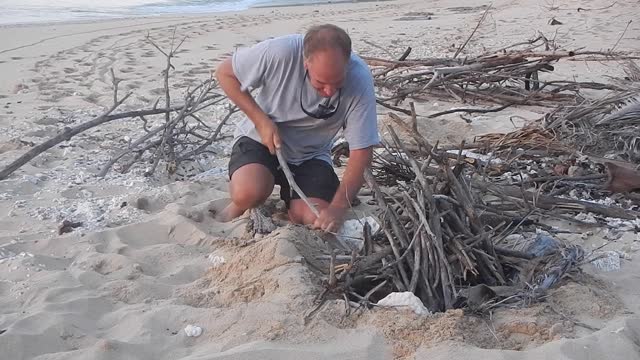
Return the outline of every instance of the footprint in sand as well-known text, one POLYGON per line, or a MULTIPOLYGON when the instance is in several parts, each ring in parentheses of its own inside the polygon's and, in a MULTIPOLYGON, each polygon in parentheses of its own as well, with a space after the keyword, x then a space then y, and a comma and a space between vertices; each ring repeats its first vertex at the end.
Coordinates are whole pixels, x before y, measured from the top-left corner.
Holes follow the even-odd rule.
POLYGON ((99 95, 94 93, 91 94, 83 98, 86 101, 92 104, 98 104, 99 102, 99 95))

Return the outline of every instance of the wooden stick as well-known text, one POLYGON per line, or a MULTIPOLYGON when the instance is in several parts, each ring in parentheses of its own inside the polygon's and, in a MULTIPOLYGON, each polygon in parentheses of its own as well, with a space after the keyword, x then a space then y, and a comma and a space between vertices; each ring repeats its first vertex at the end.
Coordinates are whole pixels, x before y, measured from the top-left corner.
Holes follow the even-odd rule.
POLYGON ((399 57, 398 61, 405 61, 407 57, 408 57, 412 50, 412 48, 411 47, 407 47, 407 48, 403 54, 399 57))
POLYGON ((391 110, 403 113, 407 115, 411 115, 412 114, 410 110, 403 109, 389 104, 387 104, 382 101, 378 99, 375 101, 380 105, 391 110))
POLYGON ((469 114, 474 113, 489 113, 498 112, 503 110, 509 107, 516 105, 516 103, 509 103, 498 107, 487 109, 462 108, 460 108, 447 110, 431 114, 426 117, 433 118, 448 114, 460 112, 464 112, 469 114))
POLYGON ((411 115, 412 123, 412 130, 417 133, 418 133, 417 114, 416 114, 414 102, 410 102, 411 115))
POLYGON ((491 5, 489 5, 478 22, 476 26, 470 35, 466 40, 458 49, 455 53, 453 57, 455 59, 465 47, 471 39, 482 23, 485 19, 488 13, 491 8, 491 5))
POLYGON ((277 158, 283 171, 290 186, 294 189, 316 217, 320 217, 320 214, 314 205, 310 202, 308 198, 300 188, 295 181, 292 173, 288 166, 288 165, 282 153, 280 148, 276 148, 276 152, 277 158))
POLYGON ((413 247, 414 253, 414 265, 410 283, 409 287, 409 291, 415 293, 418 282, 420 272, 421 262, 421 248, 420 244, 416 242, 413 247))

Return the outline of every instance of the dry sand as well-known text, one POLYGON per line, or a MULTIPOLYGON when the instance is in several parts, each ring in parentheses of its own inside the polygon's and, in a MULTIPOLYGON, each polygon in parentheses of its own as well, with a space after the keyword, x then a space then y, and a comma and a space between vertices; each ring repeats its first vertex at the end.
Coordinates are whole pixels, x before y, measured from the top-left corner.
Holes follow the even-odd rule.
MULTIPOLYGON (((43 154, 0 183, 0 348, 5 359, 376 359, 402 358, 437 359, 640 359, 639 265, 635 257, 640 239, 638 234, 625 231, 613 237, 606 229, 580 228, 568 223, 559 224, 577 233, 563 237, 588 249, 608 243, 606 249, 624 253, 621 270, 605 273, 587 263, 584 273, 553 291, 548 301, 525 309, 497 310, 489 320, 464 315, 460 310, 422 317, 405 311, 377 310, 345 316, 343 301, 330 301, 308 324, 303 321, 322 285, 309 263, 316 238, 305 229, 282 223, 274 233, 258 239, 244 239, 244 221, 221 224, 209 217, 209 209, 219 209, 227 199, 226 169, 228 142, 214 145, 216 155, 183 171, 181 179, 145 178, 140 167, 125 176, 114 173, 101 180, 93 176, 112 153, 141 131, 138 122, 120 121, 89 131, 43 154), (65 219, 84 222, 70 234, 58 235, 57 226, 65 219), (203 329, 200 337, 188 337, 184 330, 190 324, 203 329)), ((135 94, 123 109, 147 108, 161 92, 162 56, 144 40, 147 33, 166 47, 173 29, 188 39, 175 62, 176 70, 172 79, 176 93, 206 78, 223 55, 271 36, 303 31, 311 24, 329 21, 345 27, 353 37, 355 50, 364 55, 388 57, 378 44, 396 56, 412 45, 414 57, 450 56, 469 34, 484 10, 476 1, 417 1, 404 0, 310 6, 265 8, 236 13, 0 28, 0 168, 28 149, 28 142, 40 143, 64 127, 84 122, 111 104, 110 67, 125 80, 121 85, 135 94)), ((607 7, 611 1, 494 1, 493 9, 464 52, 477 53, 534 38, 539 30, 566 48, 611 49, 629 21, 633 20, 617 50, 637 50, 640 38, 637 1, 619 1, 607 9, 576 12, 577 7, 592 9, 607 7), (553 16, 563 25, 548 25, 553 16)), ((474 118, 470 125, 455 115, 429 120, 423 115, 454 106, 439 101, 417 105, 421 131, 434 141, 453 142, 487 132, 506 131, 542 115, 535 109, 516 109, 474 118)), ((589 81, 623 73, 617 64, 564 62, 553 76, 589 81)), ((380 120, 387 112, 380 108, 380 120)), ((206 119, 215 124, 220 118, 206 119)))

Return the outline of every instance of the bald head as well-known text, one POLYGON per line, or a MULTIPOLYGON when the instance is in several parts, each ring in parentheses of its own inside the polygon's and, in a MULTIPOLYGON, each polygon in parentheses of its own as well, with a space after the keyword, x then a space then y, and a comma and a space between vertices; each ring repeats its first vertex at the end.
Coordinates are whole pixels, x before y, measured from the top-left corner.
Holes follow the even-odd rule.
POLYGON ((315 53, 330 50, 337 51, 343 56, 345 60, 348 60, 351 54, 352 47, 351 40, 347 33, 339 27, 331 24, 312 26, 305 35, 303 53, 305 59, 312 57, 315 53))

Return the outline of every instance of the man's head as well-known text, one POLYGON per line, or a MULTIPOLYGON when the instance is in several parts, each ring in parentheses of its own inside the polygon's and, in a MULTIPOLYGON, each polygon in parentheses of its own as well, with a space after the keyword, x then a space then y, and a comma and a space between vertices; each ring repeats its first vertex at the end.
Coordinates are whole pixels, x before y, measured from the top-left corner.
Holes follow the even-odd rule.
POLYGON ((304 66, 308 71, 310 82, 322 97, 332 97, 343 84, 346 74, 347 67, 351 52, 351 40, 347 33, 342 29, 334 25, 329 24, 313 26, 305 35, 303 52, 304 56, 304 66))

